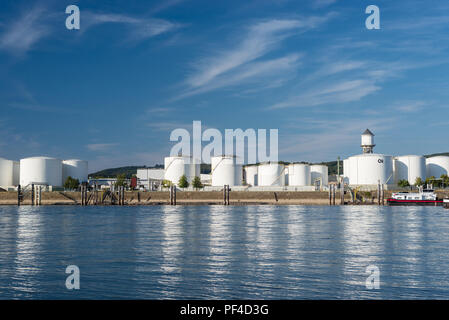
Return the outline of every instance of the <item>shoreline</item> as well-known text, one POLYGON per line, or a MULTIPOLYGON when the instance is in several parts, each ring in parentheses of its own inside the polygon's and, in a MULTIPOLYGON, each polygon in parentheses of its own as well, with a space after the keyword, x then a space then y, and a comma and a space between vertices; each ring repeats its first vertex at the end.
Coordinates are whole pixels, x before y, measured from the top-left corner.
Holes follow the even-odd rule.
MULTIPOLYGON (((288 191, 275 192, 267 191, 254 192, 242 191, 232 191, 229 198, 230 206, 272 205, 306 205, 329 206, 329 193, 326 191, 298 191, 294 192, 288 191)), ((204 205, 223 205, 223 192, 219 191, 178 191, 176 205, 181 206, 204 205)), ((139 206, 170 205, 170 194, 166 191, 145 192, 131 191, 125 192, 125 206, 139 206)), ((70 192, 54 191, 52 192, 42 192, 42 196, 41 205, 45 206, 58 205, 81 205, 81 192, 70 192)), ((17 192, 11 191, 7 192, 0 192, 0 205, 13 205, 17 206, 17 192)), ((31 200, 30 195, 26 195, 20 205, 31 205, 31 200)), ((345 197, 345 203, 349 205, 351 199, 349 193, 345 197)), ((110 202, 97 204, 100 206, 111 206, 110 202)), ((340 206, 340 199, 337 198, 335 204, 340 206)), ((101 199, 103 193, 99 191, 99 198, 101 199)))

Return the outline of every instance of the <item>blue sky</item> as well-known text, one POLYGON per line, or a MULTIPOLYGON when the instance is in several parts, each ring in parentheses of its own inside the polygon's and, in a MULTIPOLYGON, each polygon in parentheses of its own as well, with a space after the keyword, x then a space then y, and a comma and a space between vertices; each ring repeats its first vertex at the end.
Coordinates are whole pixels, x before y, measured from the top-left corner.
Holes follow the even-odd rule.
POLYGON ((376 151, 389 154, 424 154, 449 151, 447 129, 449 125, 449 2, 433 1, 430 7, 426 1, 259 0, 255 1, 205 1, 183 0, 149 1, 0 1, 0 157, 15 159, 36 155, 87 159, 91 170, 127 165, 149 165, 161 163, 173 145, 168 138, 174 128, 191 128, 193 120, 201 120, 204 127, 220 129, 279 128, 279 157, 286 161, 329 161, 360 152, 360 133, 369 127, 376 135, 376 151), (82 28, 78 31, 65 29, 65 7, 72 3, 80 7, 82 28), (370 3, 380 7, 381 30, 365 29, 365 9, 370 3))

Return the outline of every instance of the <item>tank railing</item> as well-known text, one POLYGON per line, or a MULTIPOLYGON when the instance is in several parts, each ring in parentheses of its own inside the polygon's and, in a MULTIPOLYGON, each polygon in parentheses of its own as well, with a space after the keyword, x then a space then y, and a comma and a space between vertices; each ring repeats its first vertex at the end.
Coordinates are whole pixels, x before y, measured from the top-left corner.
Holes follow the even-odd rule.
POLYGON ((286 168, 285 165, 281 172, 279 176, 272 182, 270 186, 273 186, 274 183, 280 179, 280 177, 284 174, 285 176, 285 170, 286 168))

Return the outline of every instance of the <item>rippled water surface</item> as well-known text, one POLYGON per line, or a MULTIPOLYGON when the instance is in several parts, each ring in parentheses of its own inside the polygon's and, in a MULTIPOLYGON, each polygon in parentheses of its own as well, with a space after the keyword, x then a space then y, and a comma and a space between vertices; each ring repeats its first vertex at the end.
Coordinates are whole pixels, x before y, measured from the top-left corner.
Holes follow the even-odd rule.
POLYGON ((221 206, 82 207, 68 206, 20 207, 0 207, 0 298, 5 299, 211 299, 358 299, 449 298, 449 210, 432 207, 396 207, 258 206, 225 207, 221 206), (66 275, 65 270, 68 265, 78 265, 81 275, 81 290, 67 290, 65 286, 66 275), (376 265, 380 270, 380 290, 368 290, 365 286, 367 265, 376 265))

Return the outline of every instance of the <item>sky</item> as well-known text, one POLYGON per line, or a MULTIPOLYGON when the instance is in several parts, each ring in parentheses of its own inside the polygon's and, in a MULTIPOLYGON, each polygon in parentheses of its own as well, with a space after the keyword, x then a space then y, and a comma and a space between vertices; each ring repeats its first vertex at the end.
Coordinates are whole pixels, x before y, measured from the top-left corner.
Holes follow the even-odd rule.
POLYGON ((427 1, 302 0, 208 1, 204 0, 126 1, 45 1, 1 0, 0 5, 0 157, 16 160, 29 156, 46 155, 63 159, 76 158, 89 160, 89 172, 111 167, 161 164, 174 144, 169 138, 172 130, 180 127, 191 131, 193 121, 202 121, 203 128, 232 129, 279 129, 279 160, 316 162, 331 161, 360 153, 360 135, 367 127, 375 134, 376 152, 397 155, 448 152, 449 104, 449 3, 445 1, 427 1), (365 25, 367 6, 373 4, 380 8, 380 30, 368 30, 365 25), (65 25, 67 5, 80 7, 80 30, 68 30, 65 25))

